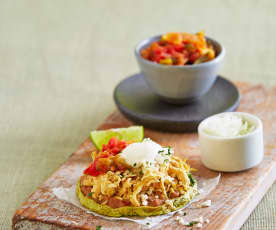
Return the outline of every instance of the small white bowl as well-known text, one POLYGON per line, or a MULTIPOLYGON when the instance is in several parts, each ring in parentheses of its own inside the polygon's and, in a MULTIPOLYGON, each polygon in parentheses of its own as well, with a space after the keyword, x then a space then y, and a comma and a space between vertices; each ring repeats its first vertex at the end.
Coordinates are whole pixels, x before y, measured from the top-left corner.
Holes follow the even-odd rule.
POLYGON ((226 137, 214 136, 207 133, 203 130, 209 120, 215 116, 219 116, 226 113, 217 114, 206 119, 201 122, 198 128, 200 148, 201 159, 204 165, 209 168, 213 170, 227 172, 235 172, 245 170, 253 167, 257 165, 262 161, 264 153, 263 138, 263 128, 261 120, 257 117, 253 115, 247 113, 241 112, 233 112, 234 114, 242 117, 249 122, 255 125, 256 128, 252 131, 244 135, 231 137, 226 137))

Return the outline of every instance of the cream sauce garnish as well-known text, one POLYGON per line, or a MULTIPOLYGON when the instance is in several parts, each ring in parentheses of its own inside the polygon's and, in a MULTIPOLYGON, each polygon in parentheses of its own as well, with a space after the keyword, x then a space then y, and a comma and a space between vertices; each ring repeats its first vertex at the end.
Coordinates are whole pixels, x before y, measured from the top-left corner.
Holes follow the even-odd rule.
POLYGON ((169 162, 170 154, 171 156, 172 150, 169 148, 164 148, 160 145, 153 141, 148 138, 146 138, 141 142, 133 143, 129 145, 120 153, 120 157, 124 159, 128 165, 130 165, 134 167, 138 167, 142 165, 149 166, 158 163, 160 164, 165 162, 169 162))

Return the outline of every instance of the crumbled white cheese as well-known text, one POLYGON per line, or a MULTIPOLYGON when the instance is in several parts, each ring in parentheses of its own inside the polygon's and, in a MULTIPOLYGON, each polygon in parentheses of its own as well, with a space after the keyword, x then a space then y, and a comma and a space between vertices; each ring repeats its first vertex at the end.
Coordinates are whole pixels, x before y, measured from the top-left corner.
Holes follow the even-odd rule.
POLYGON ((202 224, 200 223, 198 223, 194 225, 195 228, 200 229, 202 228, 202 224))
POLYGON ((141 199, 143 207, 144 206, 148 205, 148 201, 146 200, 148 200, 148 196, 145 194, 141 194, 141 199))
POLYGON ((185 221, 183 217, 177 216, 176 219, 177 220, 179 224, 184 225, 188 225, 188 222, 185 221))
POLYGON ((142 201, 142 205, 145 206, 149 205, 148 204, 148 201, 142 201))
POLYGON ((203 193, 205 191, 202 189, 198 189, 199 194, 203 193))
POLYGON ((170 200, 166 200, 165 203, 166 204, 171 207, 173 207, 173 202, 170 200))
POLYGON ((149 195, 151 195, 154 189, 153 187, 150 187, 147 193, 149 195))
POLYGON ((192 220, 199 223, 203 223, 203 217, 201 216, 195 219, 192 220))
POLYGON ((211 200, 207 200, 203 202, 199 205, 201 207, 199 208, 210 207, 211 205, 211 200))
POLYGON ((170 176, 167 176, 166 179, 168 179, 171 183, 174 179, 174 178, 170 176))
POLYGON ((170 157, 173 153, 173 149, 169 147, 165 147, 159 151, 157 157, 155 159, 159 164, 163 164, 164 163, 168 164, 170 160, 170 157))
POLYGON ((187 223, 186 220, 185 222, 183 218, 182 217, 179 221, 179 224, 184 225, 188 224, 187 223))
POLYGON ((157 195, 155 195, 155 198, 158 199, 160 197, 157 195))
POLYGON ((204 222, 208 224, 210 222, 209 219, 205 219, 205 221, 204 222))
POLYGON ((182 211, 178 211, 177 214, 182 215, 184 215, 184 211, 180 210, 182 211))

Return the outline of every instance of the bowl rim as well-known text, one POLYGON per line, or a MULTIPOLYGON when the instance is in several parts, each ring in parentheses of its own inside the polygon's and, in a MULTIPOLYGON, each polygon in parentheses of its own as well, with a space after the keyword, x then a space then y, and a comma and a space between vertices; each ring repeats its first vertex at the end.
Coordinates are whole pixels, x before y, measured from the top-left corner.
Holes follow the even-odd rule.
POLYGON ((252 114, 245 112, 224 112, 216 114, 215 114, 209 117, 208 117, 199 123, 197 131, 198 131, 198 135, 201 136, 211 139, 216 140, 222 140, 220 141, 229 140, 233 140, 246 139, 257 134, 258 133, 263 131, 263 127, 262 122, 260 118, 252 114), (224 137, 211 135, 204 132, 203 129, 207 121, 212 118, 218 116, 222 115, 224 114, 235 114, 239 116, 243 116, 244 118, 248 118, 252 120, 254 120, 256 127, 253 131, 249 132, 248 133, 243 135, 237 136, 224 137))
POLYGON ((165 65, 153 62, 143 58, 141 55, 141 50, 145 45, 149 45, 151 43, 155 40, 157 40, 161 38, 162 34, 160 34, 158 35, 152 36, 139 42, 135 47, 135 54, 136 58, 143 62, 145 64, 151 65, 155 67, 158 67, 166 69, 172 68, 173 69, 189 69, 205 67, 219 62, 224 58, 226 51, 223 45, 214 39, 207 36, 205 36, 206 39, 213 44, 216 44, 221 50, 219 54, 212 60, 207 62, 191 65, 165 65))

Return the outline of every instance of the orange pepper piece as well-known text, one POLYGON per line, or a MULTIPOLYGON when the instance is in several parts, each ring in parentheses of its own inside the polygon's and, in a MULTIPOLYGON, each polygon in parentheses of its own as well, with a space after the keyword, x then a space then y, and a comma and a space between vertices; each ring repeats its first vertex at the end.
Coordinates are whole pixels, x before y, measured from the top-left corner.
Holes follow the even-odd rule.
POLYGON ((162 35, 162 40, 165 41, 175 44, 181 44, 183 39, 182 38, 182 34, 180 33, 170 32, 172 33, 168 33, 164 35, 162 35))

